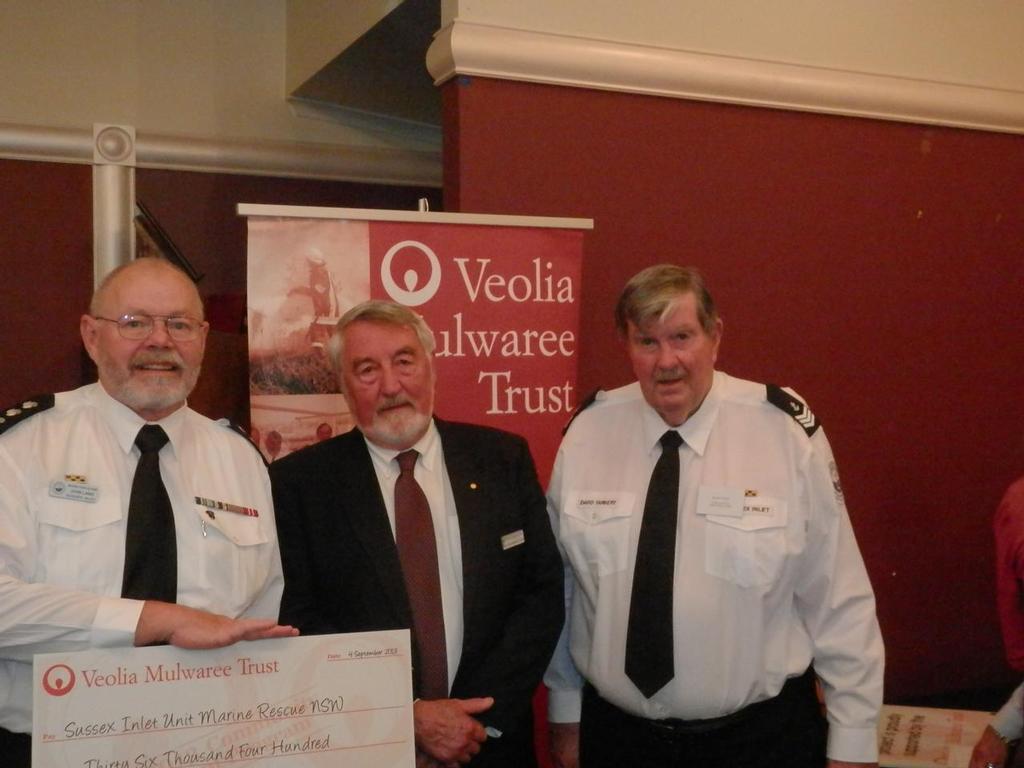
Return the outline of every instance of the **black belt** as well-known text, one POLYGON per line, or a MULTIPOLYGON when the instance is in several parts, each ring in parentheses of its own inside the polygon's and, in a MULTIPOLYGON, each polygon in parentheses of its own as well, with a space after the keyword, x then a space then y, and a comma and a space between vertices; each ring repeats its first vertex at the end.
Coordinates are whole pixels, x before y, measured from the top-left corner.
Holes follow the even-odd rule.
POLYGON ((680 719, 676 718, 656 719, 643 718, 624 711, 601 697, 589 682, 585 686, 584 695, 592 697, 593 702, 605 708, 612 708, 618 717, 629 723, 667 736, 676 734, 683 735, 708 733, 742 723, 767 714, 781 705, 787 705, 797 698, 815 695, 815 675, 811 667, 802 675, 788 679, 777 696, 751 704, 735 712, 723 716, 704 719, 680 719))

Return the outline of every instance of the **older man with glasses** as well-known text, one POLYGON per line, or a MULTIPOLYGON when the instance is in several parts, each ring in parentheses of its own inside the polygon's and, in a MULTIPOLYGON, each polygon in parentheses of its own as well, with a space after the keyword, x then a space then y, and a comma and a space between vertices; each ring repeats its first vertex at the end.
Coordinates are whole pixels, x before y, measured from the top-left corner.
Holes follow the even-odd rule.
POLYGON ((29 767, 32 706, 32 661, 34 653, 164 643, 186 648, 214 648, 241 640, 294 635, 296 630, 276 624, 283 582, 268 475, 258 451, 226 422, 214 422, 188 408, 185 402, 199 375, 208 327, 199 295, 189 277, 166 261, 147 257, 115 270, 101 283, 80 323, 81 337, 98 370, 99 382, 73 391, 28 399, 0 412, 0 754, 5 768, 29 767))

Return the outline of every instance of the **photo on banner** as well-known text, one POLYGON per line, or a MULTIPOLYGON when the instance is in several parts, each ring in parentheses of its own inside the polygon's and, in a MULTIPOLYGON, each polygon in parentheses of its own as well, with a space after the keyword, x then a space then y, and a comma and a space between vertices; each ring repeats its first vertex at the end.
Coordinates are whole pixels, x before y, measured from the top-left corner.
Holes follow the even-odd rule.
POLYGON ((561 430, 577 404, 576 378, 583 232, 590 220, 532 218, 526 226, 516 217, 487 217, 378 211, 366 220, 340 208, 338 217, 281 214, 287 207, 239 206, 249 217, 248 328, 249 332, 252 435, 269 461, 351 428, 352 423, 326 353, 326 342, 342 313, 368 298, 391 300, 411 307, 422 315, 435 333, 435 362, 438 378, 435 411, 440 418, 489 425, 521 434, 528 439, 543 483, 553 462, 561 430), (272 209, 278 215, 254 215, 248 209, 272 209))
POLYGON ((305 219, 280 220, 255 218, 249 220, 248 272, 248 322, 251 435, 269 462, 319 440, 347 431, 353 425, 326 353, 326 343, 340 316, 350 307, 369 298, 368 226, 366 222, 305 219))

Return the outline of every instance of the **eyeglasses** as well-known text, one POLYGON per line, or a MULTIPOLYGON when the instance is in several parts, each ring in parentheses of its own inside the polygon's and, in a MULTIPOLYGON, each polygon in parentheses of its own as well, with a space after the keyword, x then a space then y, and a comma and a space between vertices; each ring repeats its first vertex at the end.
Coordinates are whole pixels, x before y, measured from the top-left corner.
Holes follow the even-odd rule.
POLYGON ((203 325, 203 321, 186 316, 154 316, 142 314, 127 314, 115 319, 93 315, 94 319, 115 323, 121 336, 129 340, 145 340, 153 333, 158 320, 163 322, 168 336, 175 341, 192 341, 198 337, 200 329, 203 325))

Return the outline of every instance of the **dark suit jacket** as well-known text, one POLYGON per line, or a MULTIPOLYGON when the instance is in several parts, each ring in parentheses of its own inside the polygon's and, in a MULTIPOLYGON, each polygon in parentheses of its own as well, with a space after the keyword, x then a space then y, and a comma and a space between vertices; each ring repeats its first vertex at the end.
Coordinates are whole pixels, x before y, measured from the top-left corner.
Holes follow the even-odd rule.
MULTIPOLYGON (((528 445, 522 438, 496 429, 436 420, 456 507, 462 545, 464 637, 460 663, 450 692, 453 698, 493 696, 496 703, 478 719, 502 732, 500 739, 489 739, 470 766, 534 766, 531 700, 559 636, 564 616, 563 571, 528 445), (521 530, 526 538, 521 545, 503 548, 501 537, 521 530)), ((382 495, 362 433, 356 430, 308 447, 270 465, 285 580, 280 622, 297 626, 305 634, 411 628, 411 614, 393 536, 382 495)))

